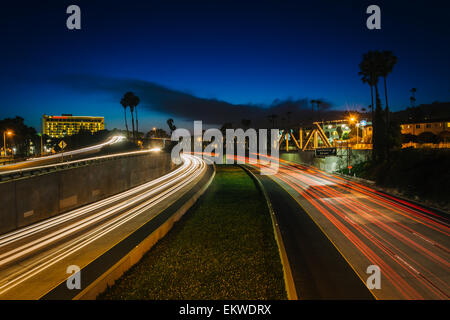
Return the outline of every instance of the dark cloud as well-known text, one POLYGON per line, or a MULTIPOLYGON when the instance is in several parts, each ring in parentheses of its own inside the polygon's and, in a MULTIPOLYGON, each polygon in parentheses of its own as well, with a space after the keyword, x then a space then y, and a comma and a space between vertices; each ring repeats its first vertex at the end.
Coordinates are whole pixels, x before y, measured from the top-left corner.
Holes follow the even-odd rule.
MULTIPOLYGON (((250 119, 253 126, 268 126, 268 116, 273 114, 277 115, 276 124, 280 126, 287 124, 306 122, 311 119, 311 111, 308 99, 298 99, 274 100, 270 105, 256 104, 232 104, 221 100, 196 97, 192 94, 168 88, 151 82, 133 79, 122 79, 88 75, 65 75, 52 79, 59 84, 84 93, 94 93, 103 92, 110 93, 112 99, 119 101, 124 92, 132 91, 141 98, 141 107, 166 114, 184 120, 201 120, 207 124, 219 126, 226 122, 230 122, 236 125, 240 125, 242 119, 250 119)), ((330 103, 323 103, 324 109, 329 108, 330 103)))

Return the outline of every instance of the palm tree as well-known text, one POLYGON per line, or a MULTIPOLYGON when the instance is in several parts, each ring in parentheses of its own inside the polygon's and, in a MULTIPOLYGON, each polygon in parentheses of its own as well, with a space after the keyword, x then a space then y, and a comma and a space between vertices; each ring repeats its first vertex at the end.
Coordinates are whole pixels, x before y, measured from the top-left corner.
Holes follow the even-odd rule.
POLYGON ((320 121, 321 112, 320 112, 321 110, 320 109, 323 102, 320 100, 315 100, 317 108, 316 106, 316 109, 319 117, 318 121, 320 121))
POLYGON ((371 95, 372 103, 371 107, 372 119, 372 126, 373 130, 372 135, 373 150, 372 154, 373 160, 383 160, 384 144, 386 136, 385 116, 383 116, 383 110, 381 105, 381 101, 379 97, 378 84, 378 78, 382 75, 381 71, 383 62, 382 54, 378 51, 370 51, 367 53, 363 54, 363 59, 359 65, 360 70, 358 74, 363 77, 361 79, 363 83, 368 83, 371 88, 371 95), (374 113, 373 89, 375 89, 376 107, 374 113))
POLYGON ((135 132, 134 117, 134 107, 130 105, 130 110, 132 121, 132 136, 134 142, 135 140, 135 132))
POLYGON ((358 73, 361 77, 362 82, 369 84, 371 91, 371 107, 372 121, 374 121, 374 98, 373 91, 374 87, 376 87, 378 83, 378 79, 380 75, 379 66, 380 59, 379 58, 379 51, 370 51, 367 53, 363 54, 363 58, 359 65, 360 70, 358 73))
POLYGON ((140 135, 139 134, 138 125, 138 118, 137 107, 140 102, 140 100, 138 96, 135 96, 133 93, 133 95, 130 102, 131 104, 130 108, 132 106, 136 114, 136 136, 140 135))
POLYGON ((123 97, 130 108, 131 118, 131 127, 133 139, 134 142, 135 133, 134 135, 134 112, 133 99, 134 95, 132 91, 131 93, 130 91, 126 93, 125 94, 123 97))
POLYGON ((287 126, 289 127, 291 124, 291 119, 292 113, 293 112, 289 111, 286 113, 287 119, 287 126))
POLYGON ((127 102, 124 97, 120 100, 120 103, 122 106, 124 110, 124 116, 126 129, 127 133, 127 138, 129 135, 129 131, 127 122, 126 111, 127 106, 128 108, 127 102))
POLYGON ((394 54, 390 51, 384 51, 381 53, 380 60, 380 75, 383 77, 384 81, 385 100, 386 104, 385 112, 386 114, 386 119, 387 129, 389 126, 389 111, 387 89, 387 83, 386 79, 388 75, 392 72, 393 68, 397 62, 397 57, 393 55, 394 54))
POLYGON ((134 101, 134 95, 132 92, 129 92, 125 93, 123 98, 126 104, 130 107, 130 111, 132 119, 132 132, 133 142, 135 138, 135 134, 134 117, 134 105, 133 107, 134 101))
POLYGON ((272 128, 275 128, 275 120, 278 116, 276 114, 272 114, 268 116, 269 121, 273 122, 272 123, 272 128))
POLYGON ((390 51, 383 51, 380 57, 381 61, 380 66, 380 75, 383 77, 384 81, 385 97, 387 114, 389 109, 388 105, 387 84, 386 77, 392 72, 393 68, 397 62, 397 57, 393 55, 394 54, 390 51))
POLYGON ((314 104, 318 101, 314 100, 310 100, 312 110, 311 108, 312 115, 311 116, 312 121, 314 121, 314 104))
POLYGON ((412 88, 410 91, 412 95, 410 98, 411 106, 412 107, 414 107, 415 101, 416 101, 415 94, 417 91, 417 89, 416 88, 412 88))
POLYGON ((174 120, 171 118, 167 120, 167 123, 171 131, 171 134, 176 130, 176 126, 174 124, 174 120))
POLYGON ((414 96, 411 96, 410 99, 411 107, 414 107, 415 106, 415 102, 416 100, 414 96))

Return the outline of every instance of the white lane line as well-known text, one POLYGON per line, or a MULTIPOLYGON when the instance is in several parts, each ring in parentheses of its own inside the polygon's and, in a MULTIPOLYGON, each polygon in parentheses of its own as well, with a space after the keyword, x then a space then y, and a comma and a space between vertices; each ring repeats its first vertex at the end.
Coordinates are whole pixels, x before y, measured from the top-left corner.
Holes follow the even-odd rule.
POLYGON ((63 259, 74 252, 79 250, 114 229, 117 228, 158 203, 164 200, 192 181, 199 176, 206 166, 202 159, 201 162, 194 158, 194 173, 190 175, 187 175, 187 179, 181 182, 162 193, 142 204, 136 207, 89 232, 80 238, 76 239, 59 249, 56 253, 61 252, 63 253, 49 260, 48 258, 55 254, 54 253, 47 256, 34 263, 35 267, 27 272, 21 270, 10 276, 2 281, 4 284, 0 286, 0 289, 4 289, 0 293, 0 295, 37 274, 47 268, 63 259), (85 241, 77 244, 81 240, 85 241), (11 276, 18 276, 14 278, 11 276))
POLYGON ((0 255, 0 267, 5 264, 8 263, 29 253, 52 243, 80 230, 85 228, 114 214, 121 210, 124 210, 128 207, 135 205, 135 203, 163 190, 177 181, 181 180, 186 175, 191 173, 192 169, 191 169, 183 175, 175 178, 163 185, 140 195, 133 200, 129 199, 112 207, 92 215, 63 228, 43 236, 35 240, 19 246, 0 255))
POLYGON ((144 184, 110 197, 91 204, 45 220, 0 236, 0 248, 14 240, 18 240, 57 225, 78 217, 83 214, 110 204, 143 191, 144 190, 149 188, 154 185, 169 179, 179 174, 188 168, 188 163, 183 163, 183 165, 175 170, 161 177, 144 184))
MULTIPOLYGON (((121 136, 113 136, 108 140, 100 144, 75 150, 66 152, 64 152, 64 155, 73 155, 90 151, 96 150, 101 148, 104 146, 117 143, 125 139, 121 136)), ((13 164, 2 166, 2 168, 6 168, 10 166, 14 166, 22 164, 26 164, 55 158, 62 157, 62 154, 57 154, 53 155, 50 155, 38 158, 32 158, 28 159, 25 161, 18 162, 13 164)))

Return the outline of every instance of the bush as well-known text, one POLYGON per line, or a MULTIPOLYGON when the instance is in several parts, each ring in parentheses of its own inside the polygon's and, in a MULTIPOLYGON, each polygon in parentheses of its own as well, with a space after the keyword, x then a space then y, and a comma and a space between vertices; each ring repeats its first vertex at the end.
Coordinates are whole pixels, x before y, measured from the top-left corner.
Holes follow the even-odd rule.
POLYGON ((439 133, 438 137, 438 141, 441 142, 450 142, 450 131, 443 131, 439 133))
POLYGON ((437 136, 431 132, 423 132, 417 136, 417 141, 420 143, 436 143, 437 141, 437 136))
MULTIPOLYGON (((448 203, 450 191, 450 170, 450 150, 444 149, 417 149, 409 148, 393 151, 392 152, 389 160, 379 164, 375 164, 371 162, 366 162, 354 165, 351 174, 355 174, 359 177, 376 181, 378 186, 395 188, 410 196, 418 196, 425 199, 442 203, 448 203)), ((341 172, 348 174, 348 169, 341 172)))
POLYGON ((402 134, 401 139, 402 139, 402 143, 406 143, 413 142, 413 143, 417 142, 417 137, 416 135, 408 134, 402 134))

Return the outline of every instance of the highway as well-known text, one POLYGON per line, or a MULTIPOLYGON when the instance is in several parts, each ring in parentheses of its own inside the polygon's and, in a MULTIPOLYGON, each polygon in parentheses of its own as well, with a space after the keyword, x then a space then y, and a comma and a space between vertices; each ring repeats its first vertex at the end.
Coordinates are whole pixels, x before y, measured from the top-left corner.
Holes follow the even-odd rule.
MULTIPOLYGON (((280 201, 292 197, 302 210, 290 212, 291 217, 287 222, 286 228, 294 229, 298 220, 296 214, 306 214, 325 235, 365 285, 368 278, 367 268, 371 265, 377 265, 381 271, 381 288, 369 290, 376 299, 449 299, 450 293, 449 217, 444 213, 439 213, 421 206, 383 193, 363 185, 320 170, 280 159, 279 171, 269 177, 286 191, 280 201)), ((314 254, 319 256, 327 253, 319 249, 314 254)), ((304 254, 304 252, 291 253, 291 261, 295 260, 292 254, 304 254)), ((301 231, 301 225, 296 230, 301 231)), ((255 167, 262 167, 259 163, 255 167)), ((301 291, 298 297, 302 297, 301 291)))
POLYGON ((27 159, 27 160, 11 164, 5 165, 0 166, 0 173, 6 173, 10 171, 17 170, 55 163, 61 162, 64 159, 72 159, 75 157, 79 158, 83 156, 92 154, 101 150, 105 146, 121 142, 126 138, 122 136, 113 136, 104 142, 99 144, 79 149, 51 155, 40 157, 27 159))
POLYGON ((183 163, 175 170, 159 178, 116 195, 0 236, 0 299, 39 299, 65 280, 69 276, 66 272, 68 265, 76 265, 82 268, 107 251, 120 241, 137 230, 143 225, 157 216, 162 211, 179 199, 199 181, 206 172, 207 165, 201 158, 186 154, 182 155, 183 163))

